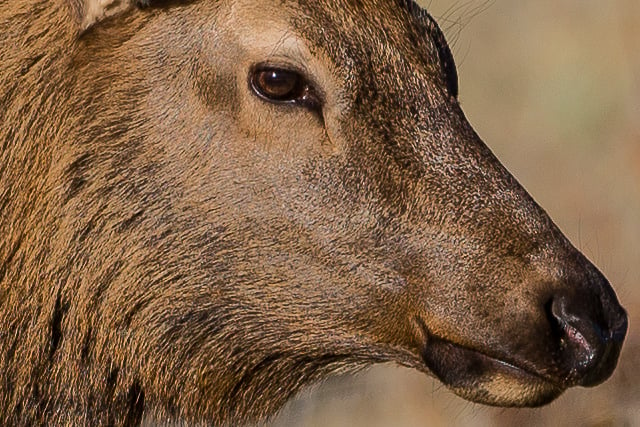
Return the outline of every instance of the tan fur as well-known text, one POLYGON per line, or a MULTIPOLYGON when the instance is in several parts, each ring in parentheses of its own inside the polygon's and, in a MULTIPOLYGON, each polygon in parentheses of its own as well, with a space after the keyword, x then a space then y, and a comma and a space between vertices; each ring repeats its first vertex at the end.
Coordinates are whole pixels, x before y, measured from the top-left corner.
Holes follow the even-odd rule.
POLYGON ((570 243, 475 134, 458 105, 455 67, 441 32, 426 13, 407 1, 234 0, 146 2, 90 0, 21 0, 0 4, 0 245, 0 425, 138 425, 144 422, 231 424, 267 419, 302 387, 337 371, 355 371, 374 363, 391 361, 436 375, 455 392, 473 401, 504 406, 542 405, 573 385, 594 385, 612 374, 626 329, 626 317, 606 279, 570 243), (249 89, 250 70, 262 63, 301 70, 316 88, 322 108, 266 103, 249 89), (593 352, 573 337, 583 334, 593 352))
POLYGON ((84 7, 84 13, 82 21, 82 27, 85 29, 97 22, 107 17, 115 15, 124 11, 132 7, 134 2, 125 0, 86 0, 84 7))

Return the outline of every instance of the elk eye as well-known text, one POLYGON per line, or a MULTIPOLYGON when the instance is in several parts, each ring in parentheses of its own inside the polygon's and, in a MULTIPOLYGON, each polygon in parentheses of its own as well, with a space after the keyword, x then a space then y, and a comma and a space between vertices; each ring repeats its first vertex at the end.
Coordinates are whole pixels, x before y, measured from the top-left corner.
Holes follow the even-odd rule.
POLYGON ((252 89, 256 95, 265 100, 276 103, 298 103, 310 107, 317 107, 318 100, 312 87, 300 73, 292 70, 281 68, 264 66, 255 68, 250 75, 250 84, 252 89))
POLYGON ((302 78, 299 74, 289 70, 270 68, 256 70, 253 75, 252 84, 255 91, 260 95, 266 99, 279 102, 294 101, 300 94, 301 82, 302 78))

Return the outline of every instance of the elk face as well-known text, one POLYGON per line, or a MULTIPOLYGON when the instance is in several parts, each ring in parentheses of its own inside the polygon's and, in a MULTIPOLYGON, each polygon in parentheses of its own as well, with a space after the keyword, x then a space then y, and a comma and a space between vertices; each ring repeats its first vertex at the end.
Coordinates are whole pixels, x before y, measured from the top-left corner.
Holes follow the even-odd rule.
POLYGON ((266 414, 302 385, 337 369, 349 369, 387 360, 431 372, 457 393, 471 400, 496 405, 537 405, 549 401, 571 385, 595 385, 611 375, 626 331, 626 316, 604 276, 571 245, 542 210, 491 153, 468 124, 458 104, 455 66, 442 34, 430 17, 409 2, 386 0, 368 2, 239 0, 168 5, 135 13, 149 14, 143 27, 133 20, 97 27, 85 37, 125 65, 113 71, 113 81, 120 89, 113 102, 133 126, 120 134, 121 145, 136 139, 135 164, 111 164, 138 186, 136 191, 115 194, 130 212, 141 212, 135 227, 143 242, 131 271, 137 287, 120 294, 132 304, 146 297, 144 311, 159 314, 127 324, 146 359, 139 365, 162 402, 171 392, 184 413, 266 414), (103 40, 126 25, 136 28, 123 44, 108 48, 103 40), (128 99, 120 93, 135 93, 141 100, 126 110, 128 99))

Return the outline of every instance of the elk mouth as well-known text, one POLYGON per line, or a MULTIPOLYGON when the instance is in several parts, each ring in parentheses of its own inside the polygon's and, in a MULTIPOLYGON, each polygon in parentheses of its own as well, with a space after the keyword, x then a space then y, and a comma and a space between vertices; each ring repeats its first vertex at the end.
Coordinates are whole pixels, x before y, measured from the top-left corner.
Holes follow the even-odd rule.
POLYGON ((544 376, 520 365, 437 337, 429 334, 427 344, 423 350, 422 357, 429 370, 445 385, 455 393, 468 400, 479 403, 496 406, 513 407, 532 407, 544 405, 555 399, 567 388, 544 376))

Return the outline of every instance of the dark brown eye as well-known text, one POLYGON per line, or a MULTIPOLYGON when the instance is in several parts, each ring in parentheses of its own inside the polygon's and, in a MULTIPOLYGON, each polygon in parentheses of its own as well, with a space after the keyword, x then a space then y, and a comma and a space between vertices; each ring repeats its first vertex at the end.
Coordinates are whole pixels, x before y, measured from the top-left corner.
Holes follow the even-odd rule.
POLYGON ((263 97, 269 100, 281 102, 294 101, 300 94, 302 77, 297 72, 282 69, 269 68, 265 69, 259 69, 254 72, 252 82, 253 87, 256 92, 263 97))
POLYGON ((304 77, 299 73, 295 71, 282 68, 270 67, 259 67, 252 71, 250 78, 250 84, 253 91, 260 97, 268 101, 278 103, 298 103, 305 106, 315 108, 318 104, 318 100, 313 90, 304 77))

